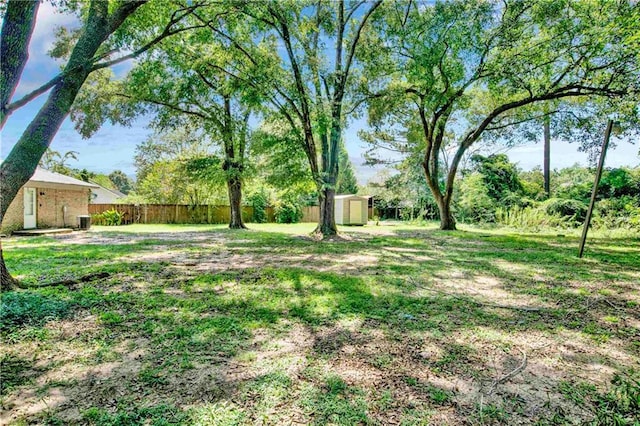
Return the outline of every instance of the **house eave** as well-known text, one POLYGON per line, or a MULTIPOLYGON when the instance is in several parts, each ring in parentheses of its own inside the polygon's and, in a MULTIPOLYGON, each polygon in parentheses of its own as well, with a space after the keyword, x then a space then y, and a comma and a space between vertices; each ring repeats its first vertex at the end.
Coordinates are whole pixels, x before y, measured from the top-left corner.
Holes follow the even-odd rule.
POLYGON ((83 190, 88 191, 95 186, 89 184, 87 185, 80 185, 66 184, 47 182, 29 180, 24 186, 30 188, 56 189, 60 190, 83 191, 83 190))

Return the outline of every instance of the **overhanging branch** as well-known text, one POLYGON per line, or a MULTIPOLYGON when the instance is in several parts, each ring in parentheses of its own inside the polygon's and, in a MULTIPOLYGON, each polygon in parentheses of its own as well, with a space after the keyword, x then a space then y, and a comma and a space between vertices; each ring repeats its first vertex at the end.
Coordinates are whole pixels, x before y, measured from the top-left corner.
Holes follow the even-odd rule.
MULTIPOLYGON (((93 63, 90 69, 90 72, 109 67, 137 57, 144 53, 163 40, 169 37, 186 31, 203 27, 205 25, 196 25, 173 30, 171 28, 180 21, 197 9, 200 5, 196 5, 173 12, 171 20, 167 24, 161 34, 130 54, 108 61, 97 63, 94 62, 116 52, 116 50, 112 50, 100 56, 92 58, 88 63, 93 63), (186 12, 178 16, 176 14, 182 11, 186 12)), ((20 108, 39 96, 45 93, 63 80, 65 76, 73 73, 86 64, 86 63, 64 71, 59 74, 41 86, 27 94, 18 100, 7 105, 4 110, 6 118, 14 111, 20 108)), ((112 26, 121 21, 127 16, 132 13, 130 10, 134 10, 143 5, 145 1, 134 1, 126 3, 113 13, 110 24, 112 26)))
POLYGON ((195 116, 207 120, 211 118, 202 112, 189 110, 174 104, 156 99, 144 97, 136 97, 123 93, 118 92, 113 95, 120 97, 133 100, 147 103, 168 108, 172 110, 183 114, 195 116))

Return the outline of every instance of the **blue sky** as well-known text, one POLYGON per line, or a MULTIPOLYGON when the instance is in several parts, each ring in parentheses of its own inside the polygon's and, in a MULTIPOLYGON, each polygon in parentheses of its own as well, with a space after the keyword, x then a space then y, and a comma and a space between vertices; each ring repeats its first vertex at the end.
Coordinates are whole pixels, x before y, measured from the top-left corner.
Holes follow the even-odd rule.
MULTIPOLYGON (((135 147, 150 135, 151 131, 146 128, 147 120, 141 119, 128 128, 117 126, 106 125, 88 140, 84 140, 75 130, 71 121, 66 119, 52 143, 51 148, 62 153, 72 150, 78 152, 79 161, 71 160, 70 167, 85 168, 95 172, 106 173, 119 169, 130 175, 135 175, 133 160, 135 147)), ((60 70, 60 64, 48 57, 47 52, 53 44, 55 27, 60 26, 73 26, 77 22, 73 16, 56 13, 51 5, 45 2, 40 7, 35 30, 30 47, 30 57, 15 95, 15 100, 46 82, 60 70)), ((45 101, 46 96, 42 96, 18 110, 9 118, 0 135, 0 157, 5 158, 23 131, 45 101)), ((350 123, 345 132, 345 139, 349 155, 356 169, 356 174, 360 183, 364 183, 375 175, 376 170, 362 165, 364 161, 363 154, 366 150, 363 142, 357 136, 358 131, 366 126, 365 120, 361 119, 350 123)), ((552 146, 551 168, 560 168, 572 165, 576 163, 587 164, 587 155, 577 151, 577 146, 563 141, 554 140, 552 146)), ((609 151, 606 163, 607 167, 632 166, 640 165, 639 147, 626 141, 617 141, 617 147, 609 151)), ((520 168, 527 170, 542 164, 542 144, 530 143, 513 148, 506 152, 510 159, 518 164, 520 168)), ((127 64, 120 66, 117 75, 127 70, 127 64)))

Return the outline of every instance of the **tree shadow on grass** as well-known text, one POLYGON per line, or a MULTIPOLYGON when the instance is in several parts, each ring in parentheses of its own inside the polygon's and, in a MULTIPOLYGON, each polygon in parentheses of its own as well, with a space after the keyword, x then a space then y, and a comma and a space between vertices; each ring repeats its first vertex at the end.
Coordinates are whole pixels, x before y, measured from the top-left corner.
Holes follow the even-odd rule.
POLYGON ((45 286, 60 281, 77 279, 89 274, 100 272, 106 272, 112 274, 120 272, 134 272, 138 270, 153 268, 153 265, 127 260, 126 258, 137 254, 154 252, 157 248, 157 242, 152 240, 144 240, 130 243, 118 244, 82 244, 64 245, 50 238, 46 245, 18 247, 4 251, 6 266, 13 275, 19 278, 23 286, 45 286))
MULTIPOLYGON (((74 359, 54 360, 33 371, 35 388, 48 403, 47 411, 32 400, 34 411, 42 410, 32 419, 57 418, 68 421, 88 421, 100 423, 115 419, 133 421, 128 413, 136 413, 140 420, 176 414, 173 408, 233 401, 236 394, 261 386, 266 376, 246 371, 234 359, 242 353, 251 350, 263 350, 262 345, 252 344, 252 330, 278 328, 278 322, 300 323, 309 329, 313 340, 311 356, 325 356, 340 351, 341 343, 333 343, 336 333, 321 334, 316 331, 318 327, 331 327, 341 318, 354 316, 369 317, 366 313, 374 309, 372 317, 384 324, 389 309, 396 309, 395 303, 374 297, 361 279, 344 277, 333 274, 308 273, 303 270, 288 269, 265 275, 266 281, 288 278, 291 285, 282 291, 278 298, 287 300, 267 300, 264 287, 265 281, 256 282, 252 277, 245 283, 239 270, 240 284, 249 288, 245 295, 222 295, 213 288, 178 297, 154 290, 138 294, 118 295, 116 304, 109 294, 104 296, 106 300, 92 306, 91 311, 99 313, 96 320, 101 340, 108 341, 106 353, 99 354, 101 348, 93 350, 85 360, 74 359), (68 366, 74 372, 68 384, 48 385, 50 377, 63 373, 68 366), (168 406, 159 401, 172 401, 168 406)), ((329 419, 345 421, 363 416, 364 393, 357 387, 343 390, 325 389, 328 375, 324 374, 310 380, 301 397, 305 415, 320 422, 329 419)), ((80 293, 59 289, 59 300, 81 300, 80 293)), ((358 345, 371 340, 345 334, 343 342, 358 345)), ((33 392, 18 393, 26 407, 30 396, 35 399, 33 392)), ((20 400, 8 398, 9 409, 20 400)), ((86 312, 79 308, 76 318, 84 316, 86 312)), ((60 337, 68 345, 74 340, 60 337)), ((249 404, 248 413, 256 408, 249 404)))
POLYGON ((0 358, 0 394, 4 396, 13 389, 19 386, 25 385, 31 382, 33 376, 38 374, 38 370, 33 359, 28 359, 11 354, 9 355, 5 355, 0 358))
MULTIPOLYGON (((177 423, 205 419, 224 425, 287 415, 303 422, 378 421, 382 423, 393 413, 419 418, 438 410, 444 397, 455 421, 468 417, 474 405, 464 398, 506 372, 491 366, 498 347, 515 345, 504 335, 547 335, 567 338, 562 330, 594 330, 594 335, 624 336, 622 325, 602 326, 601 319, 609 311, 596 295, 567 293, 564 278, 567 266, 580 269, 576 275, 597 282, 590 271, 594 263, 571 261, 570 248, 557 247, 554 238, 542 243, 497 237, 478 238, 433 232, 419 238, 381 238, 371 243, 355 242, 314 245, 304 241, 295 243, 295 250, 307 250, 312 254, 346 255, 354 251, 379 251, 379 262, 351 275, 291 267, 229 269, 223 273, 204 273, 185 279, 173 279, 182 272, 167 263, 155 263, 137 276, 131 267, 133 285, 127 292, 113 292, 114 279, 91 283, 73 292, 66 289, 29 290, 73 303, 76 312, 68 319, 70 327, 80 328, 84 321, 96 329, 91 333, 52 332, 42 338, 30 332, 43 324, 29 326, 13 337, 11 350, 32 350, 26 334, 39 344, 72 349, 80 342, 89 348, 84 354, 50 361, 39 357, 39 367, 25 364, 17 377, 31 377, 30 382, 19 382, 8 396, 9 403, 22 395, 25 406, 37 403, 23 395, 38 393, 50 402, 48 408, 42 407, 32 419, 56 418, 105 424, 119 419, 134 424, 170 417, 177 423), (500 288, 515 298, 526 296, 548 304, 542 312, 521 312, 487 306, 492 301, 473 293, 445 294, 436 284, 449 278, 452 269, 473 282, 486 275, 496 278, 500 288), (73 380, 51 387, 52 379, 63 376, 73 380), (272 348, 284 339, 290 347, 288 352, 272 348), (552 278, 532 282, 532 271, 552 278), (472 337, 481 331, 489 337, 472 337), (421 293, 421 286, 435 290, 421 293), (51 397, 57 388, 59 399, 51 397)), ((615 371, 624 368, 602 342, 590 356, 563 357, 563 362, 587 371, 595 362, 615 371)), ((548 377, 544 383, 531 374, 526 379, 553 391, 564 373, 557 371, 559 377, 548 377)), ((622 306, 627 300, 624 296, 607 295, 608 302, 622 306)), ((279 249, 291 240, 278 237, 269 242, 279 249)), ((613 255, 614 265, 628 265, 626 257, 613 255)), ((250 250, 259 246, 258 240, 240 248, 250 250)), ((638 356, 630 347, 626 353, 632 361, 638 356)), ((77 255, 72 263, 80 268, 82 255, 77 255)), ((577 343, 578 350, 590 349, 582 342, 577 343)), ((55 321, 44 327, 56 327, 55 321)))

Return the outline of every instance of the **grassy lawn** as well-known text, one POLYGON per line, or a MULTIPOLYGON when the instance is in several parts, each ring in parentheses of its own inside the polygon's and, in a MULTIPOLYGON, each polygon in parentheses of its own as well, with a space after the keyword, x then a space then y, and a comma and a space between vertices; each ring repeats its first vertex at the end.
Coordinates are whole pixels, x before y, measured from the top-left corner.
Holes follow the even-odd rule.
POLYGON ((316 242, 307 237, 313 224, 279 225, 250 225, 250 231, 231 231, 222 226, 141 225, 112 228, 94 227, 91 232, 49 237, 4 239, 7 266, 28 288, 2 295, 0 424, 181 424, 214 425, 267 424, 405 425, 434 424, 629 424, 640 421, 640 238, 597 236, 589 240, 585 259, 576 258, 578 239, 574 234, 514 234, 507 231, 469 228, 453 232, 438 231, 434 226, 372 226, 343 229, 342 240, 316 242), (100 273, 96 279, 78 283, 78 278, 100 273))

